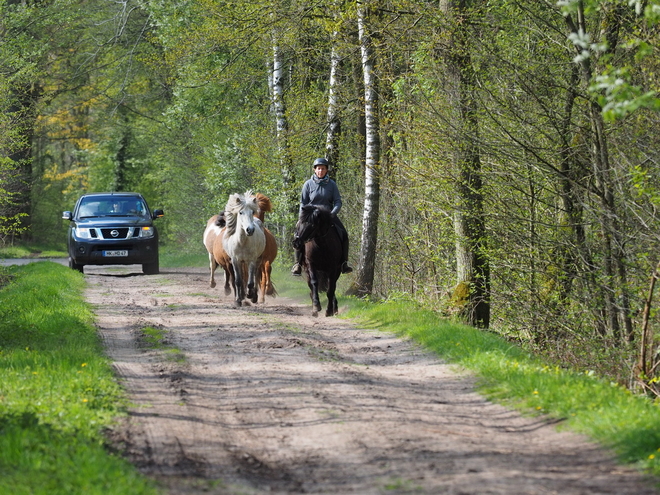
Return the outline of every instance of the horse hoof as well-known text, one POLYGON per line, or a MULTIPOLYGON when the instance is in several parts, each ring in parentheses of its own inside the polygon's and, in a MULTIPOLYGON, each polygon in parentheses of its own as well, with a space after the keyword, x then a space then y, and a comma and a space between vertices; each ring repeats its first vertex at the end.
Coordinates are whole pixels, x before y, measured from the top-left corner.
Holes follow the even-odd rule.
POLYGON ((314 317, 318 317, 318 311, 314 310, 312 312, 312 316, 314 317))
POLYGON ((242 302, 240 301, 235 301, 234 303, 234 307, 240 307, 242 306, 242 302))
POLYGON ((216 287, 216 283, 215 282, 211 282, 210 285, 211 288, 215 288, 216 287))

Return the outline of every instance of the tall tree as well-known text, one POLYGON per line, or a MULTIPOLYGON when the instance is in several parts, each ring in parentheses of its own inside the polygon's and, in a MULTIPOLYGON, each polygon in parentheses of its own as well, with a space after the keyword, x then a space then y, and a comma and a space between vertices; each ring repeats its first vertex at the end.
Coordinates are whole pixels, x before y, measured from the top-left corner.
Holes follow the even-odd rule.
POLYGON ((360 296, 370 295, 373 289, 378 235, 378 223, 380 203, 380 130, 378 89, 376 71, 376 58, 369 29, 369 12, 370 4, 369 0, 358 1, 357 16, 364 89, 364 111, 366 127, 365 158, 365 187, 362 226, 362 233, 360 249, 358 271, 353 290, 360 296))
POLYGON ((480 3, 464 0, 447 0, 443 7, 447 16, 449 35, 445 56, 449 86, 447 94, 451 108, 452 121, 455 132, 453 147, 453 161, 455 172, 457 203, 454 219, 454 226, 456 238, 457 285, 453 299, 464 302, 462 313, 469 323, 481 327, 488 328, 490 320, 490 266, 487 253, 484 213, 483 182, 481 166, 476 79, 471 60, 470 28, 474 5, 480 3))
MULTIPOLYGON (((327 126, 325 152, 325 156, 334 167, 335 171, 339 161, 339 139, 341 135, 341 118, 339 114, 339 103, 338 88, 340 84, 342 58, 339 52, 338 41, 339 35, 337 26, 333 27, 330 57, 330 67, 328 85, 327 126)), ((333 23, 337 24, 337 14, 334 15, 333 23)), ((337 2, 333 2, 333 9, 337 7, 337 2)))

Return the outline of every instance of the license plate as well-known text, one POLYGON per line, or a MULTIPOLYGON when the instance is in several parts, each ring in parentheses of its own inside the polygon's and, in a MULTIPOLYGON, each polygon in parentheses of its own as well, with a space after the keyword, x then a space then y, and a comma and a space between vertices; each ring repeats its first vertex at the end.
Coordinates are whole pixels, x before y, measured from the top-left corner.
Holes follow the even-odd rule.
POLYGON ((106 257, 127 257, 128 255, 128 251, 126 250, 106 250, 108 251, 103 251, 103 256, 106 257))

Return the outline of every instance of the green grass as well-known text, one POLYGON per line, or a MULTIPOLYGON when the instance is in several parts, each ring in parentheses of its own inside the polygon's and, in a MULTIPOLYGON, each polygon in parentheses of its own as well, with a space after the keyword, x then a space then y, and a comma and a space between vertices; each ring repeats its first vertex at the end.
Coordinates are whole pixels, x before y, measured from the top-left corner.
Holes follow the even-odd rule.
POLYGON ((157 492, 128 462, 109 452, 104 443, 103 430, 124 412, 125 398, 103 353, 95 328, 91 324, 94 315, 83 299, 84 280, 82 275, 56 263, 44 262, 2 269, 7 282, 0 290, 0 493, 43 495, 70 494, 151 494, 157 492))
POLYGON ((366 328, 378 329, 413 339, 434 352, 443 359, 473 372, 479 378, 479 390, 491 399, 519 409, 524 413, 545 415, 563 420, 561 425, 587 435, 616 452, 622 462, 634 465, 654 475, 660 475, 660 405, 646 397, 632 394, 629 390, 591 375, 549 366, 540 360, 492 333, 442 319, 432 311, 421 309, 412 301, 402 300, 371 303, 352 298, 340 298, 340 306, 348 308, 342 316, 353 319, 366 328))
POLYGON ((145 343, 148 348, 163 352, 164 357, 169 361, 180 363, 185 363, 186 359, 185 354, 180 350, 170 345, 167 339, 167 332, 165 329, 153 327, 143 327, 140 332, 142 341, 145 343))
POLYGON ((193 267, 207 267, 209 264, 207 252, 200 242, 200 246, 189 247, 167 246, 160 246, 159 255, 160 266, 170 268, 193 267))
POLYGON ((22 258, 52 258, 67 257, 66 247, 58 246, 25 245, 21 244, 20 243, 12 246, 0 247, 0 259, 7 258, 7 259, 22 258))

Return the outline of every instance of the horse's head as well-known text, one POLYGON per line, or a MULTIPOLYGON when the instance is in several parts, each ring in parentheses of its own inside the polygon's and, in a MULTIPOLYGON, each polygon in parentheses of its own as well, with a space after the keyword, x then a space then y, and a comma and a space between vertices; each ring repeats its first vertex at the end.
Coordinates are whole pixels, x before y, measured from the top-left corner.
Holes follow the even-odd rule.
POLYGON ((227 231, 228 235, 234 235, 238 224, 247 236, 252 236, 256 229, 254 215, 258 213, 259 209, 257 198, 252 195, 251 191, 247 191, 244 195, 240 194, 232 194, 227 203, 225 210, 225 214, 227 226, 227 231))
POLYGON ((326 208, 320 206, 310 205, 305 205, 301 209, 297 226, 295 236, 300 242, 304 243, 314 238, 325 234, 332 224, 332 217, 330 211, 326 208))
POLYGON ((257 198, 248 190, 245 194, 232 194, 229 198, 225 207, 225 220, 227 223, 227 236, 233 236, 237 228, 242 229, 246 235, 251 236, 255 231, 256 227, 254 221, 254 215, 259 212, 259 206, 257 202, 257 198))

